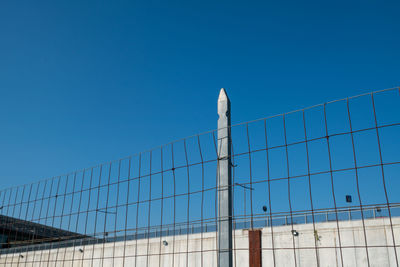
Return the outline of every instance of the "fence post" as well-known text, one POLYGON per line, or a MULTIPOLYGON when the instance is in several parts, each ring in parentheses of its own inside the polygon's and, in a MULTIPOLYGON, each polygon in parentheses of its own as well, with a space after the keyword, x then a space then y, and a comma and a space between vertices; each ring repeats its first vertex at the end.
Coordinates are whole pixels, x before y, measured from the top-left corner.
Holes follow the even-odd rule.
POLYGON ((218 102, 218 113, 219 117, 218 122, 218 150, 217 148, 218 154, 218 203, 218 267, 232 267, 232 204, 231 173, 231 127, 230 101, 224 89, 222 88, 219 95, 218 102))

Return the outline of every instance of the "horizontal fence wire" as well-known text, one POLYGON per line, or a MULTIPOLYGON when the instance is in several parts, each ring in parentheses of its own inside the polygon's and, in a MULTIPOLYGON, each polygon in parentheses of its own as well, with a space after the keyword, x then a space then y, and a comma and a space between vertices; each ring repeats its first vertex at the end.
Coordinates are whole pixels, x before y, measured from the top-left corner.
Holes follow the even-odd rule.
MULTIPOLYGON (((249 244, 248 231, 262 229, 260 252, 263 266, 399 266, 400 224, 400 88, 394 88, 329 102, 291 112, 230 126, 232 149, 231 156, 232 180, 233 266, 249 266, 249 244)), ((145 152, 60 176, 25 185, 0 190, 0 266, 216 266, 218 254, 218 171, 219 154, 217 129, 176 141, 145 152)))

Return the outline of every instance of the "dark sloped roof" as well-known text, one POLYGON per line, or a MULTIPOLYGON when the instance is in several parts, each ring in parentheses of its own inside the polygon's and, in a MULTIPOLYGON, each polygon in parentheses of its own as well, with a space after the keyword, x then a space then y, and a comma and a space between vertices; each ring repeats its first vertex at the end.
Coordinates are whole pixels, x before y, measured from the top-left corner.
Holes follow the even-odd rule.
MULTIPOLYGON (((61 240, 65 240, 81 238, 85 237, 84 235, 49 226, 16 218, 3 215, 0 215, 0 234, 5 235, 11 235, 15 236, 14 240, 22 245, 27 242, 22 241, 41 242, 49 242, 61 240)), ((12 243, 12 238, 10 238, 9 243, 12 243)))

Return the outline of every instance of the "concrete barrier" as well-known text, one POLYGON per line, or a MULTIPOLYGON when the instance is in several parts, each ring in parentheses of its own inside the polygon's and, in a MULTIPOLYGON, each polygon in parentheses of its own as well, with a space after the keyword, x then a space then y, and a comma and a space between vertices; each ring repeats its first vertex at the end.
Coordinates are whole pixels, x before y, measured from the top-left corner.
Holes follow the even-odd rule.
MULTIPOLYGON (((39 250, 21 253, 1 255, 0 266, 23 266, 36 267, 51 266, 78 267, 101 266, 105 267, 120 266, 132 266, 183 267, 189 266, 198 267, 202 266, 211 267, 217 267, 216 240, 216 232, 171 236, 166 237, 124 241, 46 250, 39 250)), ((262 228, 262 266, 295 266, 295 262, 298 267, 305 266, 368 266, 362 221, 358 220, 339 222, 341 245, 339 249, 339 237, 336 222, 315 223, 316 229, 315 233, 312 224, 299 224, 293 227, 299 235, 295 236, 291 233, 292 226, 279 226, 273 228, 273 241, 270 227, 262 228)), ((396 261, 392 239, 392 234, 388 218, 365 219, 365 229, 366 233, 370 266, 396 266, 396 261)), ((248 230, 235 230, 233 238, 233 266, 242 267, 249 266, 248 235, 248 230)), ((400 245, 400 218, 392 218, 396 246, 400 245)), ((398 246, 396 254, 400 255, 400 250, 398 246)))

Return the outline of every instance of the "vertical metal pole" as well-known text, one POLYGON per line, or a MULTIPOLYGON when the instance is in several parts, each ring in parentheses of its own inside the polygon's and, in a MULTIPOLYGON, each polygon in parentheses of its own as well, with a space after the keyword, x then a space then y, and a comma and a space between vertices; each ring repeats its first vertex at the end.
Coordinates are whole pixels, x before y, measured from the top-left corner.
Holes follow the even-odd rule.
POLYGON ((247 229, 247 224, 246 209, 246 188, 243 188, 244 194, 244 228, 247 229))
POLYGON ((231 179, 232 181, 231 172, 231 127, 230 101, 224 89, 222 88, 219 95, 218 102, 218 113, 219 117, 218 122, 218 267, 232 267, 232 196, 231 179))

